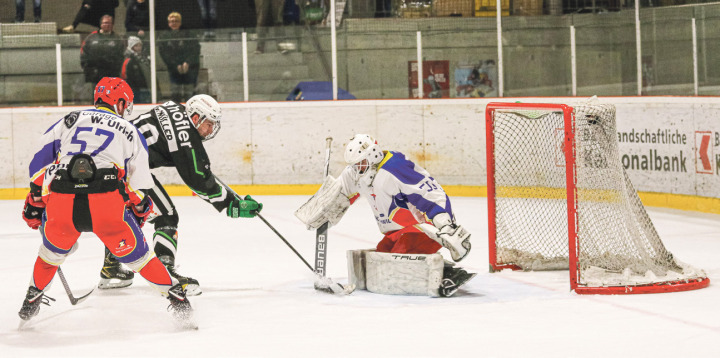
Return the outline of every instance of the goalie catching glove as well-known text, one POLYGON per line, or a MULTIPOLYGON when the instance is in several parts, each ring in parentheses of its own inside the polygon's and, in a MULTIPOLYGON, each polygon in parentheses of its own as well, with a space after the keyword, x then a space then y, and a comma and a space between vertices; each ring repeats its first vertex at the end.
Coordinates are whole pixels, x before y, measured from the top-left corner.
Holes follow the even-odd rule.
POLYGON ((319 190, 304 204, 295 212, 295 216, 306 225, 308 230, 313 230, 318 228, 327 222, 332 226, 338 223, 350 205, 350 201, 341 191, 340 181, 328 175, 319 190))
POLYGON ((243 200, 238 196, 233 196, 230 201, 226 211, 228 217, 235 218, 241 217, 246 218, 252 218, 256 216, 262 209, 263 205, 254 200, 250 195, 246 195, 243 200))
POLYGON ((36 201, 34 196, 32 192, 27 195, 22 215, 28 226, 33 229, 37 230, 42 223, 42 217, 45 210, 46 204, 41 200, 36 201))
POLYGON ((470 238, 471 234, 465 230, 462 226, 456 225, 448 213, 439 213, 432 219, 433 225, 425 224, 419 224, 420 229, 424 232, 431 238, 439 243, 444 247, 448 249, 453 260, 457 262, 461 261, 469 252, 471 248, 470 238))

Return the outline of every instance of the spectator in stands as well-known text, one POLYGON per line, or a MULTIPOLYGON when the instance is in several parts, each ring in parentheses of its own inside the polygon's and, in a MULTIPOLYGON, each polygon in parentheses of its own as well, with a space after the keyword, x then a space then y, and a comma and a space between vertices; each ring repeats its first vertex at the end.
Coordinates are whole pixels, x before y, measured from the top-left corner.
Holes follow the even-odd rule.
MULTIPOLYGON (((149 8, 147 0, 129 0, 127 4, 125 23, 126 35, 136 34, 141 40, 146 41, 146 32, 149 32, 149 8)), ((135 89, 131 83, 131 87, 135 90, 135 89)))
POLYGON ((215 36, 214 30, 217 26, 217 0, 197 0, 201 11, 201 16, 205 30, 204 39, 207 40, 214 38, 215 36))
MULTIPOLYGON (((15 0, 16 4, 16 13, 15 22, 20 23, 24 22, 25 10, 25 4, 26 0, 15 0)), ((42 0, 33 0, 34 23, 37 23, 41 21, 41 4, 42 0)))
POLYGON ((125 45, 123 38, 113 31, 114 24, 113 19, 110 15, 103 15, 100 21, 100 29, 89 34, 82 43, 80 60, 85 76, 85 82, 90 84, 92 87, 104 77, 119 77, 124 56, 123 56, 125 45))
POLYGON ((143 52, 143 44, 141 38, 131 35, 128 39, 128 45, 125 54, 125 59, 122 65, 120 77, 126 81, 132 89, 135 95, 134 103, 150 103, 151 99, 149 86, 150 82, 150 60, 143 52))
POLYGON ((171 86, 171 99, 178 103, 184 102, 189 98, 194 95, 199 72, 200 58, 200 45, 198 39, 181 29, 182 25, 182 15, 177 12, 173 12, 168 15, 168 25, 171 31, 166 31, 160 34, 158 42, 159 50, 160 55, 167 67, 171 86))
POLYGON ((375 17, 377 18, 388 17, 392 17, 392 0, 376 0, 376 10, 375 17))
MULTIPOLYGON (((258 39, 255 54, 261 54, 265 52, 265 44, 268 33, 270 27, 275 27, 275 33, 276 37, 285 37, 283 25, 284 19, 284 12, 285 0, 255 0, 256 14, 257 18, 256 22, 258 39)), ((277 49, 283 54, 293 49, 294 45, 285 40, 278 39, 277 49)))
POLYGON ((62 29, 63 32, 70 33, 74 32, 74 31, 81 22, 92 26, 97 26, 103 16, 108 15, 115 19, 115 10, 119 5, 119 0, 83 0, 81 7, 77 14, 72 24, 67 26, 62 29))

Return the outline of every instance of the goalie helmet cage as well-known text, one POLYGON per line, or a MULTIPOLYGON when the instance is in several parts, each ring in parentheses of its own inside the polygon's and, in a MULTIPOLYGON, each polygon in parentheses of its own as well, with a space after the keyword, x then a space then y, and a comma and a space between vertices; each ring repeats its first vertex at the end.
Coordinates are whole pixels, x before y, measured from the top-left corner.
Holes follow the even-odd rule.
POLYGON ((616 138, 615 107, 607 104, 584 104, 573 106, 563 104, 489 103, 486 109, 487 178, 490 272, 509 268, 515 270, 561 270, 569 268, 571 289, 580 294, 620 294, 682 291, 702 288, 709 285, 709 280, 703 271, 676 260, 663 244, 621 163, 616 138))

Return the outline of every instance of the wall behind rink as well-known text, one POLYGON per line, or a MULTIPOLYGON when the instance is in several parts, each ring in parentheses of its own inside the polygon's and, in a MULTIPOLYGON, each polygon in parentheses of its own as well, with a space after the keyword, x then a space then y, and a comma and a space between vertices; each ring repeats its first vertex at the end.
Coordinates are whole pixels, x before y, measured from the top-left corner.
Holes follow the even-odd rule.
MULTIPOLYGON (((322 180, 326 137, 333 136, 330 172, 337 175, 344 166, 342 150, 354 133, 367 133, 376 137, 381 147, 406 153, 414 161, 429 170, 440 183, 451 188, 457 186, 478 188, 469 195, 482 195, 486 180, 484 109, 490 99, 448 99, 444 100, 376 100, 240 103, 223 103, 222 129, 215 139, 205 143, 211 159, 213 171, 228 184, 280 188, 299 184, 318 185, 322 180)), ((673 194, 695 202, 703 198, 720 199, 720 103, 717 98, 651 97, 608 97, 599 102, 616 104, 618 137, 622 161, 638 191, 673 194)), ((38 145, 38 138, 49 126, 75 107, 44 107, 0 109, 0 150, 7 154, 0 171, 0 194, 2 198, 17 197, 27 191, 28 165, 38 145)), ((565 98, 503 98, 492 101, 508 102, 575 103, 585 99, 565 98)), ((159 179, 166 184, 183 184, 174 170, 159 170, 159 179)), ((137 105, 133 117, 148 110, 151 106, 137 105)), ((702 207, 715 202, 705 202, 692 209, 708 211, 702 207)), ((661 206, 666 196, 656 198, 661 206)), ((278 193, 292 194, 290 189, 278 193)))

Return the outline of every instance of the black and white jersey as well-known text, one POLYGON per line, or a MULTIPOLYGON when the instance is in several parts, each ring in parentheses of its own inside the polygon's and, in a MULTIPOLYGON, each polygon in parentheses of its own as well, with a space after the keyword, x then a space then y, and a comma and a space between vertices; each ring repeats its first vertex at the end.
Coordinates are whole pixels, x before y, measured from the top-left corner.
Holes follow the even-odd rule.
POLYGON ((185 107, 172 101, 168 101, 139 116, 131 121, 145 138, 148 146, 150 168, 167 167, 175 167, 185 184, 204 200, 210 203, 220 212, 229 205, 230 196, 225 188, 217 182, 210 168, 210 161, 203 145, 202 139, 185 111, 185 107))

